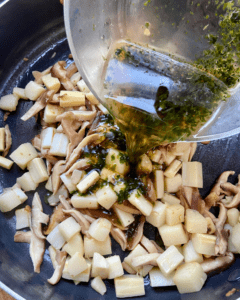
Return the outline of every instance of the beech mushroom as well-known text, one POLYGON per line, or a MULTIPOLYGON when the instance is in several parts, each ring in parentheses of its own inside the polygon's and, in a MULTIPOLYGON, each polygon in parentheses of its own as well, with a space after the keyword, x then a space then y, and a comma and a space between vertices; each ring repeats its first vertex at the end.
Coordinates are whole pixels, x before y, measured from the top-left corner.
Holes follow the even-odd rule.
POLYGON ((61 179, 60 176, 63 172, 64 173, 66 166, 65 168, 65 163, 67 163, 63 160, 59 160, 54 166, 52 170, 52 176, 51 174, 52 184, 53 194, 55 195, 60 187, 61 183, 61 179))
POLYGON ((31 230, 33 231, 37 238, 41 239, 45 239, 45 237, 42 233, 42 223, 45 224, 47 224, 49 220, 49 216, 44 213, 43 212, 42 204, 39 196, 37 192, 34 195, 32 203, 32 211, 31 226, 31 230))
POLYGON ((212 258, 207 259, 202 263, 201 264, 202 267, 204 272, 208 274, 214 272, 221 272, 229 267, 235 260, 233 253, 229 252, 227 252, 225 256, 218 257, 214 259, 212 258))
POLYGON ((227 251, 228 241, 228 232, 224 229, 223 229, 227 219, 227 210, 222 203, 219 203, 220 209, 219 216, 214 221, 216 229, 216 234, 217 238, 215 248, 215 255, 225 255, 226 251, 227 251))
POLYGON ((29 243, 30 245, 31 239, 32 234, 31 231, 23 232, 25 231, 17 231, 14 236, 14 242, 23 243, 29 243))
POLYGON ((153 242, 146 237, 145 238, 144 234, 140 242, 143 247, 150 253, 159 253, 157 248, 153 242))
POLYGON ((136 219, 135 222, 130 225, 129 228, 126 233, 127 241, 127 250, 132 250, 138 245, 141 240, 143 236, 143 229, 145 221, 145 218, 142 214, 139 220, 136 219))
POLYGON ((84 158, 85 159, 81 159, 75 162, 71 167, 66 173, 66 175, 71 175, 69 174, 73 173, 74 170, 87 170, 85 169, 89 168, 90 165, 89 160, 84 158))
POLYGON ((30 245, 30 256, 32 260, 34 268, 34 272, 39 273, 40 273, 40 267, 42 263, 44 254, 45 252, 45 239, 38 238, 32 230, 30 245))
POLYGON ((153 184, 152 180, 149 178, 147 178, 147 183, 146 196, 150 201, 155 202, 157 200, 156 191, 153 184))
POLYGON ((219 177, 215 185, 212 189, 211 192, 215 192, 218 196, 222 193, 221 186, 221 184, 226 183, 228 179, 228 178, 230 175, 234 175, 236 173, 233 171, 226 171, 222 173, 219 177))
POLYGON ((230 202, 224 200, 223 198, 221 202, 224 204, 225 208, 229 209, 237 207, 240 203, 240 193, 239 183, 238 181, 238 185, 236 185, 236 186, 228 182, 221 184, 222 189, 230 192, 230 193, 234 195, 234 196, 230 202))
POLYGON ((39 84, 40 84, 44 83, 42 81, 42 77, 50 73, 52 67, 50 67, 45 70, 41 72, 37 71, 33 71, 32 74, 35 79, 35 82, 39 84))
POLYGON ((122 204, 120 204, 116 202, 114 205, 117 209, 118 208, 123 211, 128 213, 136 215, 140 215, 142 213, 137 209, 136 208, 136 207, 131 204, 128 200, 124 200, 122 204))
POLYGON ((45 235, 49 235, 53 229, 63 221, 69 217, 65 215, 63 211, 63 206, 60 202, 60 204, 54 208, 52 215, 51 215, 49 224, 47 228, 44 232, 45 235))
POLYGON ((217 202, 222 198, 218 195, 217 195, 215 191, 213 191, 204 199, 205 203, 205 207, 207 210, 211 210, 209 209, 213 206, 216 206, 217 202))
POLYGON ((11 148, 12 143, 12 139, 10 130, 8 125, 5 125, 5 147, 4 151, 2 155, 4 156, 2 157, 6 157, 8 153, 10 148, 11 148))
POLYGON ((51 72, 53 76, 58 78, 66 90, 73 91, 75 90, 74 86, 71 81, 70 78, 67 77, 67 72, 64 67, 65 67, 66 63, 65 61, 59 61, 51 68, 51 72))
POLYGON ((63 251, 56 250, 56 254, 55 258, 56 262, 56 266, 53 274, 51 278, 47 280, 51 285, 54 285, 58 283, 62 276, 62 272, 65 265, 66 260, 67 256, 67 252, 63 251))
POLYGON ((73 61, 73 63, 69 65, 66 69, 66 75, 69 79, 71 78, 73 74, 75 74, 78 70, 75 63, 73 61))
POLYGON ((120 229, 113 226, 112 226, 111 230, 111 234, 112 236, 121 247, 122 250, 125 251, 127 246, 127 240, 125 235, 121 229, 120 231, 120 229))
POLYGON ((34 137, 31 141, 31 142, 34 147, 35 148, 39 151, 41 151, 41 139, 40 135, 38 135, 34 137))

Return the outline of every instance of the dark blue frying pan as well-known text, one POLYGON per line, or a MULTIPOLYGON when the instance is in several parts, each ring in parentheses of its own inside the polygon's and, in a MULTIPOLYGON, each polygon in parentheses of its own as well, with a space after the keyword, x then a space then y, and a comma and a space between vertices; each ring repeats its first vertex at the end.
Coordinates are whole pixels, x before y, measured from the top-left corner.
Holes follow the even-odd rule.
MULTIPOLYGON (((59 60, 66 60, 69 64, 68 54, 70 53, 65 33, 63 19, 63 9, 58 0, 0 0, 0 96, 11 93, 14 86, 24 87, 32 78, 31 71, 36 70, 42 71, 59 60), (27 57, 27 61, 22 59, 27 57)), ((62 280, 57 286, 52 286, 47 283, 47 279, 51 277, 53 270, 47 250, 45 255, 40 274, 33 273, 33 269, 29 253, 29 245, 14 243, 13 238, 15 231, 15 218, 14 211, 6 214, 0 213, 0 275, 1 287, 6 289, 5 285, 14 292, 17 299, 52 299, 82 299, 87 300, 102 299, 111 300, 115 298, 114 284, 112 280, 107 282, 107 294, 100 296, 86 283, 75 286, 73 282, 62 280)), ((226 139, 212 142, 208 145, 199 145, 197 152, 193 158, 202 162, 204 171, 204 188, 200 191, 204 197, 209 191, 214 182, 221 173, 226 170, 236 170, 236 175, 231 177, 231 181, 236 182, 238 173, 240 173, 240 144, 239 135, 226 139)), ((162 300, 169 299, 199 300, 204 299, 224 299, 226 293, 234 287, 238 289, 240 285, 238 281, 232 282, 227 281, 230 273, 240 267, 240 259, 237 258, 236 263, 229 269, 208 279, 202 291, 194 294, 180 295, 175 288, 151 288, 149 284, 149 278, 145 278, 146 298, 154 300, 158 297, 162 300)), ((24 123, 20 119, 24 112, 33 104, 29 101, 21 100, 16 111, 10 115, 6 122, 10 127, 13 137, 12 151, 22 143, 29 141, 39 132, 40 128, 33 118, 24 123)), ((12 186, 16 182, 16 178, 23 173, 15 164, 10 172, 0 168, 0 193, 4 187, 12 186)), ((122 253, 117 245, 113 242, 113 249, 116 254, 122 253)), ((51 208, 43 202, 45 213, 51 213, 51 208)), ((144 233, 153 237, 155 233, 146 228, 144 233)), ((4 126, 3 115, 1 110, 0 115, 0 127, 4 126)), ((29 198, 27 203, 31 205, 33 193, 28 193, 29 198)), ((227 299, 236 299, 240 296, 238 292, 227 299)), ((44 200, 43 185, 38 191, 44 200)))

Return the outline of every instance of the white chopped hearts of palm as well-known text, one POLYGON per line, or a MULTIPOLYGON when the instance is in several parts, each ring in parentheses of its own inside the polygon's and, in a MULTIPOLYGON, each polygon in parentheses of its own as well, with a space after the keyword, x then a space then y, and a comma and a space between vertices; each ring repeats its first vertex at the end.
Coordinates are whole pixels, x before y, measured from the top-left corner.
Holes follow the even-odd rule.
POLYGON ((234 253, 240 253, 240 227, 238 206, 240 202, 240 184, 232 185, 227 179, 234 171, 223 172, 208 196, 203 200, 198 189, 203 187, 202 164, 191 160, 196 149, 196 143, 177 143, 156 147, 140 157, 137 164, 133 165, 129 162, 124 137, 106 110, 89 90, 78 71, 74 63, 67 67, 65 61, 59 61, 52 67, 42 72, 32 72, 35 80, 29 82, 25 88, 14 88, 13 94, 2 97, 0 101, 0 108, 9 111, 16 110, 19 99, 32 100, 35 104, 20 118, 25 121, 34 116, 41 119, 42 131, 29 143, 22 144, 10 154, 10 159, 5 158, 11 146, 11 135, 8 125, 0 129, 0 150, 4 153, 0 158, 0 166, 10 169, 13 162, 26 171, 17 181, 13 187, 4 189, 0 197, 0 211, 9 212, 25 202, 28 197, 25 192, 36 190, 40 182, 48 181, 45 186, 50 194, 47 200, 48 205, 55 207, 50 217, 44 213, 40 197, 36 191, 32 201, 32 207, 28 206, 16 210, 16 231, 14 242, 30 243, 30 254, 35 272, 39 273, 47 241, 50 245, 48 249, 54 271, 48 282, 54 286, 62 277, 75 283, 88 282, 92 276, 91 287, 103 295, 107 291, 104 279, 114 279, 116 294, 119 298, 145 295, 144 278, 149 273, 151 287, 176 286, 180 294, 201 291, 209 273, 226 268, 234 262, 234 253), (112 255, 111 236, 120 246, 123 251, 129 251, 122 263, 119 255, 112 255), (142 234, 145 222, 151 224, 158 234, 157 240, 151 240, 142 234), (216 206, 220 207, 218 217, 211 213, 210 209, 216 206), (30 231, 20 231, 28 226, 30 231))

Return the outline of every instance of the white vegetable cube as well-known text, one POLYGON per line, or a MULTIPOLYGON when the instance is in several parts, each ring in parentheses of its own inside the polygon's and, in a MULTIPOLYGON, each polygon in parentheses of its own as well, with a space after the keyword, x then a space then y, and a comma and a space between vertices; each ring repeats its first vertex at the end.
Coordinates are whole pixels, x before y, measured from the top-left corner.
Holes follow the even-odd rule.
POLYGON ((31 209, 29 206, 25 206, 27 207, 21 209, 17 209, 15 212, 16 220, 16 230, 22 229, 23 228, 30 227, 31 209))
POLYGON ((4 192, 4 193, 0 195, 0 208, 1 212, 8 212, 15 208, 21 204, 23 204, 22 203, 17 195, 13 190, 9 189, 4 192))
POLYGON ((172 226, 176 225, 180 223, 184 222, 184 207, 180 204, 177 204, 173 205, 167 206, 166 211, 166 224, 172 226))
POLYGON ((99 104, 99 102, 95 96, 90 92, 86 94, 86 98, 92 103, 90 104, 97 105, 99 104))
POLYGON ((37 184, 45 181, 48 180, 48 176, 49 178, 45 164, 42 158, 35 158, 28 163, 27 167, 32 178, 34 182, 38 183, 37 184))
POLYGON ((16 95, 11 94, 3 96, 0 99, 0 109, 10 111, 15 111, 17 107, 19 99, 20 98, 16 95))
POLYGON ((151 216, 150 215, 153 209, 153 205, 143 196, 139 190, 136 189, 132 191, 128 199, 129 202, 141 211, 143 215, 147 216, 151 216))
POLYGON ((239 254, 240 252, 240 223, 236 224, 232 229, 231 236, 231 241, 233 245, 236 249, 239 254))
POLYGON ((108 220, 104 218, 100 218, 96 220, 90 225, 88 232, 93 238, 99 241, 105 241, 108 236, 110 232, 111 228, 111 222, 108 220))
POLYGON ((73 172, 71 176, 71 180, 73 184, 77 185, 83 177, 85 173, 84 171, 75 169, 74 171, 73 169, 73 172))
POLYGON ((81 231, 81 226, 77 223, 73 217, 69 217, 58 225, 59 226, 59 230, 61 234, 67 242, 68 241, 73 237, 73 236, 81 231))
POLYGON ((58 78, 52 77, 51 74, 47 74, 47 75, 42 76, 42 80, 44 84, 48 90, 53 90, 57 93, 60 88, 61 84, 58 78))
POLYGON ((86 192, 88 188, 92 186, 99 180, 100 176, 98 172, 97 171, 93 171, 89 173, 79 182, 78 186, 77 184, 77 189, 82 193, 86 192))
POLYGON ((137 172, 145 174, 150 174, 152 171, 152 163, 149 157, 145 154, 143 154, 140 158, 140 159, 137 165, 137 172))
POLYGON ((61 175, 60 176, 60 177, 62 181, 70 193, 71 193, 77 189, 75 184, 73 184, 71 179, 71 175, 66 175, 65 173, 61 175))
POLYGON ((89 282, 90 278, 91 270, 91 263, 90 261, 86 259, 87 266, 88 266, 86 270, 85 270, 79 274, 75 276, 71 276, 73 280, 75 280, 81 282, 89 282))
POLYGON ((38 186, 39 185, 35 182, 33 180, 30 174, 30 172, 25 172, 27 173, 24 173, 21 177, 17 178, 17 182, 21 187, 23 190, 27 192, 27 191, 31 191, 36 190, 36 189, 38 186))
POLYGON ((41 85, 33 81, 31 81, 26 85, 25 90, 25 94, 28 99, 31 100, 35 101, 42 93, 46 91, 44 87, 41 85))
POLYGON ((13 161, 10 160, 4 157, 0 156, 0 166, 6 169, 10 170, 13 164, 13 161))
POLYGON ((28 163, 32 160, 38 156, 38 154, 35 148, 29 143, 23 143, 25 144, 21 144, 15 151, 11 153, 10 157, 21 169, 25 169, 28 163))
POLYGON ((157 149, 153 150, 152 150, 148 152, 148 154, 151 160, 156 163, 160 163, 159 162, 161 158, 161 154, 162 155, 161 151, 157 149))
POLYGON ((183 246, 183 253, 185 262, 196 262, 201 263, 203 262, 203 258, 202 254, 197 253, 195 249, 194 248, 192 241, 190 240, 188 243, 183 246))
POLYGON ((96 194, 97 200, 100 205, 107 209, 107 210, 111 208, 116 201, 117 201, 118 197, 114 190, 112 189, 110 185, 107 185, 97 191, 96 194))
POLYGON ((125 256, 124 262, 128 264, 133 270, 138 271, 138 268, 133 267, 132 262, 132 261, 134 258, 148 254, 148 253, 139 243, 130 253, 126 258, 125 256))
POLYGON ((157 196, 157 199, 162 199, 162 198, 164 194, 164 178, 163 171, 159 170, 156 170, 154 173, 154 184, 157 196))
POLYGON ((163 274, 158 267, 154 267, 149 273, 150 283, 151 287, 160 287, 171 286, 175 286, 175 284, 173 280, 173 276, 175 275, 175 272, 173 272, 167 276, 164 276, 163 274))
POLYGON ((176 159, 167 167, 167 168, 164 172, 164 176, 168 177, 169 178, 173 178, 175 176, 182 166, 182 162, 176 159))
POLYGON ((26 194, 19 188, 13 188, 13 191, 17 196, 21 203, 25 202, 28 198, 26 194))
POLYGON ((184 244, 188 242, 188 236, 184 230, 183 226, 182 224, 178 224, 173 226, 165 225, 164 225, 159 228, 159 232, 162 238, 163 242, 165 246, 178 245, 184 244))
POLYGON ((95 252, 93 256, 92 265, 92 272, 91 276, 94 277, 100 276, 103 280, 104 279, 108 278, 109 272, 109 264, 105 258, 100 254, 95 252))
POLYGON ((201 265, 199 263, 195 262, 190 262, 192 263, 186 263, 178 267, 175 274, 173 279, 178 289, 179 293, 183 294, 184 293, 190 293, 197 292, 201 290, 207 278, 207 276, 204 272, 201 265))
POLYGON ((101 179, 106 180, 107 180, 112 183, 114 184, 116 180, 115 177, 116 179, 116 175, 118 175, 118 176, 120 175, 115 172, 109 169, 104 167, 101 171, 100 175, 101 179))
POLYGON ((65 251, 71 256, 72 256, 77 252, 78 252, 82 255, 84 255, 84 248, 83 241, 82 237, 80 233, 76 233, 65 245, 64 244, 63 251, 65 251))
POLYGON ((236 225, 239 221, 239 210, 236 208, 231 208, 233 209, 229 209, 227 212, 228 222, 232 227, 236 225))
POLYGON ((196 233, 192 235, 192 240, 194 248, 198 253, 212 256, 215 255, 215 248, 216 240, 216 236, 207 234, 202 234, 196 233))
POLYGON ((109 270, 108 279, 114 279, 114 278, 122 276, 124 273, 121 261, 119 255, 116 255, 109 257, 106 259, 109 265, 109 270))
POLYGON ((57 225, 51 232, 47 237, 46 239, 54 248, 59 250, 59 248, 60 250, 65 243, 65 240, 61 233, 60 233, 59 229, 59 225, 57 225))
POLYGON ((51 146, 49 153, 49 154, 57 156, 64 157, 67 155, 67 150, 69 142, 68 136, 66 134, 62 133, 56 133, 53 138, 51 146))
POLYGON ((74 194, 71 198, 71 202, 73 206, 73 207, 78 208, 83 208, 96 209, 100 206, 99 205, 97 201, 97 197, 94 194, 85 196, 79 196, 78 194, 74 194))
POLYGON ((114 185, 114 188, 113 188, 116 193, 120 193, 121 190, 125 190, 126 188, 126 184, 124 182, 120 181, 118 182, 114 185))
POLYGON ((203 187, 203 182, 202 167, 202 163, 200 162, 183 162, 182 169, 182 182, 183 186, 187 186, 201 188, 203 187))
POLYGON ((85 95, 83 92, 75 91, 60 91, 60 105, 61 107, 65 107, 80 106, 85 105, 85 95))
POLYGON ((97 276, 99 277, 94 278, 91 283, 91 287, 96 291, 102 295, 104 295, 106 293, 107 289, 105 284, 102 280, 101 277, 97 276))
POLYGON ((207 233, 207 221, 198 211, 190 209, 187 209, 186 212, 185 222, 186 230, 190 233, 207 233))
POLYGON ((108 168, 115 172, 116 172, 122 175, 126 175, 129 172, 130 168, 128 161, 126 159, 126 154, 123 152, 119 151, 115 149, 109 149, 109 151, 106 157, 106 161, 105 161, 108 168))
POLYGON ((164 193, 163 197, 162 198, 162 202, 163 202, 170 205, 179 204, 180 204, 180 200, 176 197, 168 193, 164 193))
POLYGON ((5 147, 5 128, 0 128, 0 150, 1 152, 4 151, 5 147))
POLYGON ((25 90, 24 88, 15 87, 14 89, 13 87, 13 95, 14 95, 20 98, 20 99, 24 99, 27 100, 28 98, 26 97, 25 90))
POLYGON ((88 238, 87 236, 84 236, 84 249, 85 257, 89 257, 87 258, 93 257, 94 253, 96 252, 102 255, 107 255, 112 254, 111 241, 110 236, 107 237, 106 240, 102 241, 98 241, 92 238, 88 238))
POLYGON ((62 114, 64 111, 64 109, 58 105, 51 104, 47 104, 44 111, 44 115, 43 120, 47 123, 55 123, 57 122, 56 119, 57 116, 62 114))
POLYGON ((120 222, 121 222, 122 226, 126 227, 133 223, 135 220, 134 216, 130 213, 123 211, 120 209, 114 206, 113 207, 114 211, 116 214, 120 222))
POLYGON ((169 193, 174 193, 178 192, 179 189, 182 184, 182 176, 179 174, 178 174, 172 178, 165 177, 164 179, 164 183, 165 191, 169 193))
POLYGON ((131 297, 144 296, 145 294, 144 281, 143 277, 135 275, 124 275, 122 276, 114 279, 115 290, 117 299, 118 298, 126 298, 131 297))
POLYGON ((166 204, 163 203, 159 201, 156 201, 152 211, 150 215, 146 217, 146 221, 152 225, 159 228, 160 227, 165 224, 166 216, 166 208, 167 208, 166 204))
POLYGON ((77 82, 77 85, 80 91, 85 93, 89 93, 90 91, 83 79, 81 79, 81 80, 77 82))
POLYGON ((161 254, 157 260, 157 263, 160 269, 164 276, 168 276, 170 274, 183 262, 184 258, 184 256, 180 253, 176 247, 172 245, 173 246, 171 246, 161 254))
POLYGON ((41 145, 42 149, 50 149, 52 143, 53 137, 56 131, 57 130, 53 127, 48 127, 42 131, 41 135, 42 141, 41 145))
POLYGON ((86 270, 88 267, 87 263, 85 259, 82 255, 81 253, 77 252, 69 259, 68 264, 68 273, 73 276, 75 276, 86 270))

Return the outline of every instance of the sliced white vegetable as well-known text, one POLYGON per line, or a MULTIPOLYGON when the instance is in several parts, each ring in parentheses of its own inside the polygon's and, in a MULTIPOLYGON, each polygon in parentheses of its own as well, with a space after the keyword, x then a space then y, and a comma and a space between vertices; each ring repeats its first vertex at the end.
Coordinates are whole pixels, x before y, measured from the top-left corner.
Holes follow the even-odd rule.
POLYGON ((85 259, 82 255, 81 253, 77 252, 69 259, 68 264, 68 272, 71 276, 75 276, 81 273, 87 269, 88 267, 87 263, 85 259))
POLYGON ((118 198, 117 194, 114 192, 110 185, 108 185, 101 188, 100 188, 96 193, 97 200, 99 204, 108 210, 109 209, 110 209, 117 200, 118 198))
POLYGON ((97 105, 100 110, 101 110, 103 114, 109 114, 109 111, 100 103, 97 105))
POLYGON ((59 229, 59 225, 57 225, 46 238, 49 243, 56 249, 60 250, 65 243, 65 240, 61 233, 60 233, 59 229))
POLYGON ((132 262, 133 258, 144 255, 148 254, 148 253, 139 243, 130 253, 126 258, 125 256, 124 262, 128 264, 131 268, 137 272, 139 268, 136 268, 132 266, 132 262))
POLYGON ((187 209, 186 211, 185 224, 186 230, 190 233, 207 233, 207 221, 198 211, 190 209, 187 209))
POLYGON ((81 79, 81 80, 77 82, 77 85, 80 91, 85 93, 89 93, 90 91, 83 79, 81 79))
POLYGON ((171 226, 176 225, 180 223, 184 222, 184 207, 180 204, 177 204, 173 205, 167 206, 166 211, 166 224, 171 226))
POLYGON ((98 172, 97 171, 93 171, 89 173, 79 182, 78 186, 77 184, 77 189, 82 193, 86 192, 87 189, 93 185, 99 180, 100 176, 98 172))
POLYGON ((77 189, 75 184, 73 184, 71 179, 71 175, 66 175, 65 173, 60 176, 60 177, 62 181, 65 185, 70 193, 71 193, 77 189))
POLYGON ((156 266, 157 266, 157 262, 156 262, 160 254, 158 253, 151 253, 147 254, 133 258, 132 261, 132 266, 136 268, 143 266, 149 265, 156 266))
POLYGON ((108 279, 114 279, 114 278, 122 276, 124 273, 120 257, 119 255, 116 255, 106 258, 106 260, 109 266, 109 270, 108 279))
POLYGON ((156 170, 154 173, 154 184, 157 195, 157 199, 162 199, 162 198, 164 194, 164 178, 163 171, 159 170, 156 170))
POLYGON ((3 96, 0 99, 0 109, 9 111, 11 112, 16 110, 18 104, 19 98, 18 96, 11 94, 3 96))
POLYGON ((188 242, 188 236, 184 230, 183 226, 182 224, 178 224, 173 226, 165 225, 164 225, 159 228, 159 232, 162 238, 163 242, 165 246, 178 245, 184 244, 188 242))
POLYGON ((167 167, 167 168, 164 172, 164 176, 168 177, 169 178, 173 178, 175 176, 182 166, 182 162, 176 159, 167 167))
POLYGON ((65 197, 66 199, 68 196, 68 191, 65 186, 66 185, 61 185, 61 186, 55 195, 53 193, 48 199, 48 201, 49 205, 54 206, 58 204, 60 200, 59 201, 59 196, 61 195, 65 197))
POLYGON ((92 103, 90 104, 97 105, 99 104, 99 102, 95 96, 90 92, 86 94, 86 98, 92 103))
POLYGON ((25 172, 27 173, 24 173, 21 177, 17 178, 17 182, 21 187, 24 191, 31 191, 36 190, 36 189, 38 186, 39 185, 35 182, 33 180, 30 174, 30 172, 25 172))
POLYGON ((164 179, 164 183, 165 191, 169 193, 174 193, 178 192, 179 189, 182 184, 182 176, 179 174, 178 173, 175 177, 171 178, 169 178, 165 177, 164 179))
POLYGON ((152 211, 150 215, 146 217, 146 221, 156 227, 160 227, 165 224, 166 218, 166 208, 167 208, 166 204, 163 203, 159 201, 156 201, 152 211))
POLYGON ((64 245, 62 250, 67 252, 70 256, 72 256, 77 252, 78 252, 82 255, 84 255, 84 248, 83 241, 82 237, 80 233, 77 233, 64 245))
POLYGON ((105 241, 108 236, 110 232, 112 226, 110 221, 104 218, 100 218, 96 220, 90 225, 88 232, 92 237, 98 241, 105 241))
POLYGON ((28 99, 31 100, 35 101, 42 93, 46 91, 44 87, 41 85, 33 81, 31 81, 26 85, 25 90, 25 94, 28 99))
POLYGON ((58 225, 60 233, 64 237, 65 241, 69 241, 73 236, 81 231, 81 227, 76 221, 73 217, 70 217, 63 221, 58 225))
POLYGON ((29 162, 27 166, 27 167, 32 178, 34 182, 38 183, 37 184, 45 181, 48 180, 48 176, 49 178, 45 164, 42 158, 35 158, 29 162))
POLYGON ((11 153, 10 157, 21 169, 25 169, 27 165, 32 159, 37 158, 38 154, 35 148, 29 143, 23 143, 25 144, 21 144, 16 150, 11 153))
POLYGON ((113 208, 115 212, 123 227, 126 227, 133 223, 135 220, 135 219, 133 215, 118 208, 114 206, 113 207, 113 208))
POLYGON ((182 182, 183 186, 187 186, 201 188, 203 187, 203 180, 202 167, 202 163, 200 162, 183 162, 182 169, 182 182))
POLYGON ((129 163, 124 159, 125 155, 126 154, 122 152, 115 149, 109 149, 109 151, 106 157, 106 161, 105 161, 108 168, 115 172, 116 172, 122 175, 126 175, 129 172, 130 168, 129 163))
POLYGON ((26 97, 25 90, 24 88, 15 87, 14 89, 13 87, 13 95, 14 95, 20 98, 21 99, 27 100, 28 98, 26 97))
POLYGON ((42 76, 42 80, 44 84, 48 90, 53 90, 57 93, 60 88, 61 84, 58 78, 52 77, 51 74, 47 74, 47 75, 42 76))
POLYGON ((179 204, 180 204, 180 200, 176 197, 170 194, 166 193, 164 193, 162 200, 163 202, 170 205, 179 204))
POLYGON ((105 258, 100 254, 95 252, 93 256, 92 265, 92 272, 91 276, 94 277, 100 276, 103 280, 104 279, 108 278, 109 272, 109 264, 105 258))
POLYGON ((171 246, 161 254, 157 260, 157 263, 160 269, 164 276, 168 276, 183 262, 184 258, 184 257, 178 250, 175 246, 171 246))
POLYGON ((58 105, 48 104, 47 104, 44 111, 44 115, 43 120, 47 123, 55 123, 57 122, 56 119, 57 116, 62 114, 64 111, 64 109, 58 105))
POLYGON ((74 194, 71 198, 71 202, 73 206, 73 207, 78 208, 83 208, 96 209, 100 206, 99 205, 97 201, 97 197, 94 194, 85 196, 79 196, 78 194, 74 194))
POLYGON ((202 267, 199 263, 195 262, 191 262, 193 263, 186 263, 180 266, 179 267, 176 272, 173 279, 177 287, 180 294, 197 292, 201 290, 207 278, 207 276, 204 272, 202 267))
POLYGON ((30 227, 31 210, 29 206, 25 206, 27 207, 21 209, 17 209, 15 212, 16 220, 16 230, 22 229, 23 228, 30 227))
POLYGON ((89 282, 90 278, 91 270, 91 263, 90 261, 86 259, 87 267, 88 268, 79 274, 75 276, 71 276, 74 281, 83 282, 89 282))
POLYGON ((173 276, 175 275, 175 272, 172 272, 170 275, 166 276, 165 277, 158 267, 154 267, 149 273, 150 283, 151 287, 160 287, 171 286, 175 286, 175 284, 173 280, 173 276))
POLYGON ((10 170, 13 164, 13 161, 1 156, 0 157, 0 166, 6 169, 10 170))
POLYGON ((0 128, 0 152, 4 151, 5 147, 5 128, 0 128))
POLYGON ((75 169, 75 171, 74 169, 71 176, 71 180, 73 184, 77 185, 83 177, 84 175, 84 171, 75 169))
POLYGON ((52 185, 52 178, 50 175, 49 178, 45 186, 46 189, 52 192, 53 192, 52 185))
POLYGON ((69 107, 80 106, 85 105, 85 95, 83 92, 75 91, 60 91, 60 106, 63 107, 69 107))
POLYGON ((0 209, 2 212, 6 212, 10 211, 18 206, 24 202, 27 198, 27 196, 19 189, 7 189, 7 190, 3 192, 0 196, 0 209))
POLYGON ((89 258, 93 257, 94 253, 96 252, 102 255, 107 255, 112 254, 111 241, 110 236, 107 237, 105 241, 101 242, 96 240, 92 238, 88 238, 87 236, 84 236, 84 247, 85 257, 89 258))
POLYGON ((212 256, 215 255, 215 248, 216 240, 216 236, 207 234, 202 234, 196 233, 192 235, 192 240, 194 248, 198 253, 212 256))
POLYGON ((140 160, 137 165, 137 172, 139 172, 143 174, 150 174, 152 171, 152 163, 149 157, 145 154, 143 154, 140 158, 140 160))
POLYGON ((123 275, 122 277, 116 278, 114 280, 115 289, 116 293, 116 297, 121 298, 135 297, 140 296, 144 296, 145 294, 144 281, 143 277, 142 277, 135 275, 123 275))
POLYGON ((195 249, 194 248, 192 241, 190 239, 187 244, 183 245, 183 253, 185 262, 196 262, 201 263, 203 262, 203 258, 202 254, 197 253, 195 249))
POLYGON ((44 149, 50 149, 52 143, 53 137, 56 131, 57 130, 53 127, 48 127, 42 131, 41 136, 42 141, 41 146, 44 149))
POLYGON ((100 276, 99 276, 95 278, 91 281, 91 287, 97 292, 102 295, 104 295, 105 294, 107 290, 106 286, 102 280, 100 276))
POLYGON ((63 133, 56 133, 53 138, 50 150, 49 149, 49 154, 57 156, 64 157, 67 155, 67 147, 68 149, 69 140, 67 135, 63 133))
POLYGON ((128 199, 129 202, 141 211, 143 215, 148 216, 150 215, 153 209, 153 205, 143 196, 139 190, 136 189, 132 191, 128 199))

